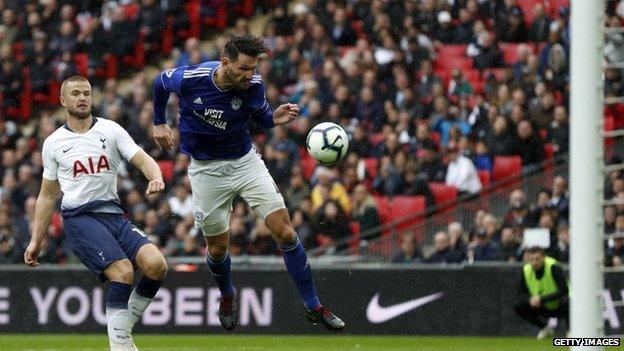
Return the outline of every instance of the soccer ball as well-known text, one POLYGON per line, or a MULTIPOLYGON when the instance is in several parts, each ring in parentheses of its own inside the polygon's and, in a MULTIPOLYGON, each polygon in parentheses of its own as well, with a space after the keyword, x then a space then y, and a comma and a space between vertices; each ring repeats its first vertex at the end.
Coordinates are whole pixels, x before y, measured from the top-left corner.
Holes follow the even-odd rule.
POLYGON ((312 156, 314 158, 322 164, 328 165, 337 162, 344 157, 348 149, 348 137, 344 129, 340 126, 334 123, 329 122, 325 122, 319 124, 312 128, 308 134, 306 141, 307 150, 312 156))

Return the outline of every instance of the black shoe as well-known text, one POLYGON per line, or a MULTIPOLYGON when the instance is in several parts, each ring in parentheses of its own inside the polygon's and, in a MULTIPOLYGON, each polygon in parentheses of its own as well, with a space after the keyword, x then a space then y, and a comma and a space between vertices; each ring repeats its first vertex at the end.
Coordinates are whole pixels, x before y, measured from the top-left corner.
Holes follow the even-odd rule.
POLYGON ((313 311, 306 310, 305 315, 307 320, 313 325, 322 324, 326 328, 331 331, 340 331, 344 329, 346 325, 342 320, 331 312, 328 308, 321 306, 321 307, 313 311))
POLYGON ((221 324, 226 330, 230 331, 234 329, 238 324, 237 315, 237 307, 236 303, 235 295, 229 296, 221 296, 218 313, 219 320, 221 324))

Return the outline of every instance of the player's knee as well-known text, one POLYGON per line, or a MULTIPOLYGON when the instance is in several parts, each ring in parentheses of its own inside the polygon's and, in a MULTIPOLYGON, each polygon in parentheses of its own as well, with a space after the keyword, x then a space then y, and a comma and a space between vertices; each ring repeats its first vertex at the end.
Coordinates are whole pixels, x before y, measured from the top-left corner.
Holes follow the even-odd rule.
POLYGON ((292 226, 286 223, 282 223, 284 224, 274 229, 273 235, 278 244, 282 245, 286 245, 294 243, 296 239, 296 234, 292 226))
POLYGON ((207 249, 209 254, 211 258, 217 261, 222 260, 220 259, 224 258, 227 253, 228 249, 228 247, 227 243, 217 242, 213 242, 215 243, 210 243, 207 245, 207 249))
POLYGON ((120 260, 113 263, 105 270, 105 274, 109 280, 113 281, 117 281, 130 284, 133 282, 134 276, 134 269, 132 264, 129 260, 125 259, 124 260, 120 260))
POLYGON ((163 256, 151 258, 147 265, 147 269, 143 273, 151 279, 156 280, 164 280, 167 273, 168 269, 167 263, 163 256))

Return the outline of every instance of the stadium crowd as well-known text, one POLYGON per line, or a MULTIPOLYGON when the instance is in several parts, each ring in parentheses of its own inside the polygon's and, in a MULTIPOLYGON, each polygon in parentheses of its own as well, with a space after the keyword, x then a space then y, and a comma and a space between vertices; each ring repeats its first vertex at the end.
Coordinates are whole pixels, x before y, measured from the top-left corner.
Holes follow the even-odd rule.
MULTIPOLYGON (((543 162, 568 152, 569 60, 569 2, 564 0, 456 0, 452 1, 310 0, 289 5, 285 2, 233 0, 189 1, 128 0, 110 1, 0 1, 0 116, 0 179, 0 263, 19 263, 29 234, 42 171, 41 142, 64 122, 55 113, 59 82, 74 74, 88 75, 98 96, 93 113, 123 124, 139 145, 159 160, 168 188, 167 196, 157 199, 143 197, 144 178, 129 166, 118 181, 122 203, 133 219, 168 256, 195 256, 203 253, 203 239, 193 224, 191 194, 187 175, 188 157, 156 148, 151 137, 150 65, 159 69, 217 59, 227 37, 223 30, 237 34, 251 33, 248 17, 255 13, 267 19, 262 34, 271 51, 268 58, 261 61, 257 70, 266 85, 266 97, 273 107, 285 102, 298 103, 302 117, 287 126, 267 131, 251 126, 256 145, 285 198, 296 230, 308 248, 337 242, 357 232, 382 233, 374 229, 387 222, 381 198, 401 196, 422 197, 422 210, 431 210, 440 202, 436 190, 441 184, 466 197, 474 197, 492 182, 503 179, 496 165, 511 158, 516 174, 538 170, 543 162), (351 137, 349 155, 335 167, 318 167, 305 151, 305 138, 312 125, 328 120, 343 125, 351 137), (210 51, 202 51, 201 40, 214 36, 210 51), (128 78, 125 89, 120 88, 121 77, 128 78), (229 18, 223 23, 223 10, 228 8, 229 18)), ((468 241, 457 255, 442 252, 456 242, 463 229, 454 222, 447 231, 435 234, 435 253, 424 262, 517 258, 514 245, 519 242, 518 220, 550 229, 556 244, 567 245, 566 215, 546 205, 565 195, 565 179, 557 178, 552 190, 543 189, 532 209, 521 192, 514 192, 508 216, 500 220, 480 211, 468 241), (487 248, 493 240, 498 247, 496 252, 487 248)), ((279 255, 268 229, 242 201, 236 201, 231 221, 231 255, 279 255)), ((62 221, 58 212, 54 214, 40 262, 72 261, 63 239, 62 221)), ((606 36, 605 57, 610 63, 624 60, 624 34, 613 33, 606 36)), ((622 69, 614 68, 605 70, 605 96, 624 96, 622 69)), ((624 1, 608 1, 605 26, 620 27, 624 18, 624 1)), ((614 173, 606 179, 607 197, 624 197, 624 174, 614 173)), ((624 232, 624 207, 606 207, 605 219, 613 228, 624 232)), ((624 127, 624 110, 619 104, 606 108, 606 122, 611 129, 624 127)), ((616 238, 608 248, 612 265, 624 262, 624 239, 616 238)), ((405 255, 421 260, 412 234, 403 239, 405 255)), ((177 124, 177 100, 171 98, 167 118, 173 129, 177 124)))

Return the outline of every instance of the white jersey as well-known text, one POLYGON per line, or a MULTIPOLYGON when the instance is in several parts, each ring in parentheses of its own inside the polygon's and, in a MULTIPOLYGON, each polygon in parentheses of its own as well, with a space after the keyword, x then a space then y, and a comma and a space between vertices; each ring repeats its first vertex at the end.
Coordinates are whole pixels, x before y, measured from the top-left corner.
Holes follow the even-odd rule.
POLYGON ((122 156, 128 161, 141 150, 125 129, 115 122, 107 119, 92 117, 94 122, 89 131, 83 134, 75 133, 66 125, 58 129, 44 141, 42 153, 44 170, 43 178, 53 181, 58 180, 63 196, 61 207, 66 210, 75 208, 97 200, 119 202, 119 197, 117 193, 117 177, 122 156))

